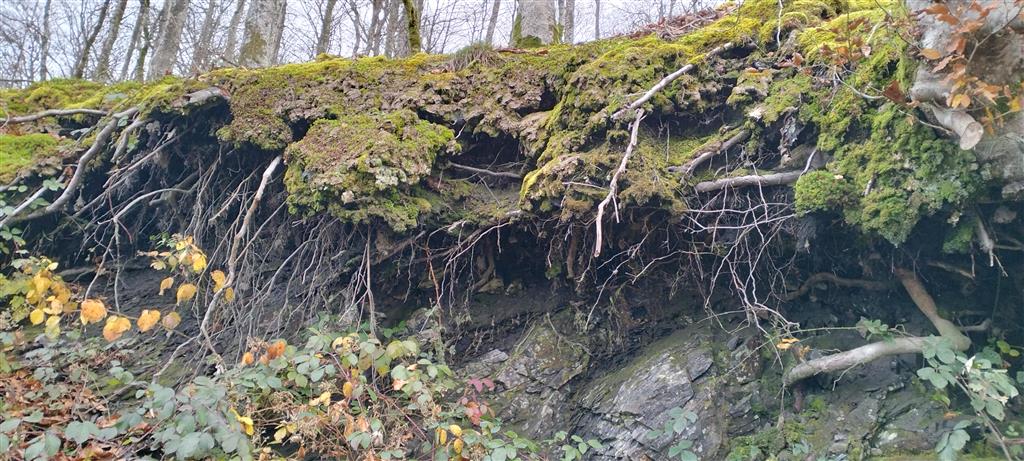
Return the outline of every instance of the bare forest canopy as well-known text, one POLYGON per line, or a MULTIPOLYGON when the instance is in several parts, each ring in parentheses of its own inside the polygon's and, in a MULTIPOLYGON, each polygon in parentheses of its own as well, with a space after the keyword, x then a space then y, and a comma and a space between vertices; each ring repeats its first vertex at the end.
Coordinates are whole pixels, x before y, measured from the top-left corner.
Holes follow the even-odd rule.
MULTIPOLYGON (((954 457, 971 438, 1008 459, 1021 459, 1010 424, 1018 384, 1012 376, 1024 289, 1024 117, 1021 110, 1022 2, 894 0, 748 0, 668 18, 633 33, 573 44, 555 1, 522 2, 511 27, 509 47, 474 42, 449 54, 432 53, 427 7, 412 0, 375 2, 369 30, 357 24, 353 59, 317 52, 311 61, 279 65, 288 9, 283 0, 255 0, 228 29, 199 18, 230 5, 173 0, 160 10, 165 19, 119 57, 121 70, 144 61, 139 79, 111 77, 118 66, 105 18, 93 23, 74 79, 50 79, 0 91, 0 239, 8 267, 0 291, 10 306, 0 314, 0 370, 19 353, 28 364, 62 360, 92 337, 153 351, 138 357, 115 348, 119 363, 148 360, 143 384, 118 364, 113 394, 145 402, 112 420, 92 409, 88 432, 69 414, 24 425, 32 405, 19 400, 19 423, 0 428, 0 441, 43 452, 89 446, 104 453, 188 457, 261 453, 380 459, 511 459, 504 449, 547 454, 564 446, 540 448, 496 428, 482 393, 495 382, 474 377, 459 387, 439 380, 498 335, 493 329, 529 306, 501 304, 526 290, 537 303, 557 299, 569 314, 555 327, 548 312, 535 313, 555 330, 557 352, 585 365, 645 346, 639 338, 663 336, 679 318, 733 316, 757 335, 767 394, 799 397, 810 381, 898 355, 921 355, 926 364, 915 376, 939 390, 961 392, 972 417, 954 423, 936 451, 954 457), (919 322, 910 330, 864 319, 857 327, 867 339, 825 350, 797 344, 854 328, 831 322, 821 329, 801 328, 802 307, 850 311, 802 301, 825 287, 893 294, 919 322), (188 24, 216 29, 190 53, 211 52, 223 32, 238 40, 228 60, 196 60, 159 37, 188 24), (683 295, 693 310, 685 315, 657 308, 683 295), (197 405, 217 416, 197 430, 197 405), (981 299, 954 293, 953 285, 973 288, 981 299)), ((654 455, 719 460, 729 446, 666 444, 654 455)), ((568 447, 621 459, 620 447, 579 439, 568 447)), ((763 410, 783 439, 785 402, 763 410)), ((655 437, 672 438, 688 421, 681 411, 655 437)), ((125 7, 105 1, 101 10, 123 22, 125 7)), ((51 75, 25 60, 27 81, 51 75)), ((49 382, 22 369, 12 383, 49 382)), ((58 381, 66 394, 80 384, 70 379, 58 381)))
MULTIPOLYGON (((404 56, 410 53, 406 41, 406 18, 402 0, 292 0, 276 2, 268 16, 262 18, 255 0, 11 0, 0 3, 0 87, 22 87, 34 81, 56 78, 86 78, 102 82, 156 79, 166 74, 197 75, 217 67, 253 64, 240 61, 239 53, 256 24, 265 21, 270 28, 281 28, 274 41, 273 64, 308 61, 323 53, 340 56, 404 56)), ((486 43, 495 46, 510 46, 514 19, 519 8, 517 0, 416 0, 414 4, 421 26, 422 50, 432 53, 449 53, 473 43, 486 43)), ((717 5, 719 0, 564 0, 554 6, 564 42, 581 42, 630 32, 647 24, 717 5)))

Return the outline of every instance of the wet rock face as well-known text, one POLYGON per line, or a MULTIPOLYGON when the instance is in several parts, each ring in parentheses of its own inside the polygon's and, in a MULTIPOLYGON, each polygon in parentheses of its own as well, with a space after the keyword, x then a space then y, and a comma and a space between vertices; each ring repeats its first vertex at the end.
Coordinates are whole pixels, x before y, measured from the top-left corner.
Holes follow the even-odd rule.
POLYGON ((694 442, 693 451, 703 458, 716 453, 724 442, 725 426, 720 416, 721 409, 716 399, 719 389, 715 378, 717 373, 709 335, 696 333, 691 329, 686 329, 653 344, 619 370, 586 385, 579 393, 579 403, 586 410, 576 432, 586 439, 593 438, 603 442, 604 448, 593 459, 660 459, 672 444, 684 438, 694 442), (676 407, 697 414, 697 422, 689 427, 681 434, 663 434, 654 438, 647 436, 653 429, 662 429, 676 407))

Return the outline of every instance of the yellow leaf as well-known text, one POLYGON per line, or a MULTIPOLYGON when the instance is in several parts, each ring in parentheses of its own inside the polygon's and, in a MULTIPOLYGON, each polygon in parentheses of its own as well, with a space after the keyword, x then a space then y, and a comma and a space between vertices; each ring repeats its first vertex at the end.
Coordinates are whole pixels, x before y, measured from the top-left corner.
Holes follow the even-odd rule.
POLYGON ((158 296, 163 296, 165 291, 173 286, 174 281, 174 277, 167 277, 161 281, 159 288, 158 296))
POLYGON ((457 437, 461 437, 462 433, 463 432, 461 427, 455 424, 451 424, 448 429, 453 433, 451 434, 455 435, 457 437))
POLYGON ((46 320, 45 331, 46 336, 51 339, 55 339, 59 336, 60 330, 59 323, 61 319, 60 315, 53 315, 46 320))
POLYGON ((254 422, 250 417, 244 416, 239 415, 236 411, 232 409, 237 421, 241 424, 246 434, 250 436, 254 435, 254 422))
POLYGON ((214 292, 219 292, 223 287, 226 280, 226 277, 223 271, 216 270, 211 272, 210 276, 214 283, 214 292))
POLYGON ((198 252, 193 254, 191 260, 191 264, 193 272, 198 273, 202 272, 207 266, 206 256, 202 252, 198 252))
POLYGON ((233 289, 234 288, 229 287, 225 289, 224 293, 224 297, 225 301, 230 302, 232 302, 235 298, 235 293, 233 289))
POLYGON ((34 325, 38 325, 44 322, 46 316, 44 311, 38 308, 31 311, 29 316, 30 322, 34 325))
POLYGON ((437 436, 438 444, 441 445, 445 445, 447 442, 447 431, 446 431, 442 428, 437 428, 436 432, 437 436))
POLYGON ((166 269, 166 265, 163 261, 159 260, 155 260, 151 263, 151 267, 155 270, 162 270, 166 269))
POLYGON ((273 438, 274 438, 274 442, 279 444, 282 443, 285 438, 288 434, 287 428, 284 426, 280 426, 275 432, 273 438))
POLYGON ((971 102, 971 99, 968 95, 960 93, 962 94, 956 94, 951 97, 949 103, 950 107, 955 108, 966 108, 970 106, 971 102))
POLYGON ((156 310, 143 310, 138 319, 137 322, 138 327, 141 332, 146 332, 158 323, 161 316, 160 312, 156 310))
POLYGON ((106 317, 107 313, 103 302, 95 299, 85 299, 81 304, 80 321, 84 324, 94 323, 99 321, 106 317))
POLYGON ((464 442, 460 439, 456 439, 453 443, 453 448, 456 453, 457 454, 461 454, 462 450, 463 450, 464 442))
POLYGON ((162 318, 161 324, 164 328, 168 330, 173 330, 180 324, 181 320, 180 315, 176 312, 171 312, 162 318))
POLYGON ((799 342, 799 340, 795 338, 785 338, 775 345, 780 350, 787 350, 795 344, 799 342))
POLYGON ((186 283, 179 286, 177 291, 176 298, 176 305, 180 305, 182 302, 186 302, 193 298, 197 290, 195 285, 186 283))
POLYGON ((115 315, 107 318, 107 321, 103 330, 103 336, 109 342, 115 341, 123 335, 123 333, 131 329, 131 323, 129 319, 115 315))
POLYGON ((64 312, 63 303, 54 296, 51 296, 47 298, 48 305, 43 310, 48 314, 53 315, 57 315, 64 312))
POLYGON ((347 381, 343 384, 342 392, 344 396, 346 399, 351 398, 351 397, 353 393, 353 385, 351 382, 347 381))
POLYGON ((942 55, 940 51, 933 49, 925 48, 920 51, 921 55, 927 59, 932 60, 939 59, 942 55))
POLYGON ((36 292, 38 296, 42 297, 46 291, 52 284, 52 279, 40 273, 34 276, 32 282, 32 287, 36 292))

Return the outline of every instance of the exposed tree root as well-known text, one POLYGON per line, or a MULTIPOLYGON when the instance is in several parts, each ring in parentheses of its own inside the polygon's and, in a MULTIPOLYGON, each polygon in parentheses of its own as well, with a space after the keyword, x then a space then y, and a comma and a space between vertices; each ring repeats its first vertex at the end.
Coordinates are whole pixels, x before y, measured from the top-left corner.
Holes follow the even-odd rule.
POLYGON ((4 124, 12 124, 25 123, 41 119, 46 117, 59 116, 82 115, 80 114, 101 116, 109 114, 107 112, 102 110, 81 108, 79 109, 54 109, 46 110, 33 114, 17 117, 13 117, 6 119, 4 124))
POLYGON ((614 216, 617 223, 619 220, 618 205, 615 203, 618 192, 618 182, 622 173, 625 172, 628 162, 637 143, 639 126, 643 118, 643 109, 636 109, 636 113, 631 130, 631 136, 619 166, 614 173, 609 184, 608 192, 605 198, 599 203, 595 220, 596 231, 596 235, 593 255, 596 259, 601 254, 603 242, 603 227, 602 223, 605 209, 611 202, 614 206, 614 216))
POLYGON ((803 171, 788 171, 790 172, 775 173, 763 175, 749 175, 701 182, 695 185, 695 191, 702 193, 712 192, 732 187, 763 186, 769 186, 786 185, 795 183, 803 173, 803 171))
POLYGON ((719 154, 727 151, 740 143, 749 139, 750 131, 743 129, 723 142, 718 142, 695 156, 692 160, 681 166, 675 166, 667 168, 671 172, 678 173, 686 176, 690 176, 696 168, 719 154))
POLYGON ((791 301, 801 297, 808 293, 815 285, 825 282, 842 287, 851 287, 860 288, 873 291, 883 291, 892 288, 892 284, 887 282, 858 279, 851 279, 839 277, 831 273, 823 272, 811 275, 798 289, 780 296, 781 301, 791 301))
MULTIPOLYGON (((900 354, 921 353, 931 338, 919 337, 904 337, 872 343, 847 351, 800 363, 789 370, 784 376, 784 384, 790 385, 803 379, 823 373, 836 372, 867 363, 883 357, 900 354)), ((895 273, 918 308, 929 320, 942 338, 948 339, 955 350, 965 351, 971 346, 971 341, 958 326, 940 316, 933 298, 929 295, 914 272, 903 269, 895 269, 895 273)))
MULTIPOLYGON (((656 93, 681 76, 693 70, 696 66, 692 63, 686 65, 665 77, 652 87, 640 97, 625 107, 619 110, 612 115, 612 119, 619 119, 628 112, 637 109, 652 98, 656 93)), ((704 55, 705 59, 713 57, 718 55, 733 48, 734 44, 730 42, 713 49, 704 55)))
POLYGON ((522 180, 522 176, 518 174, 509 172, 495 171, 464 165, 449 161, 448 165, 454 168, 479 174, 482 174, 499 177, 505 177, 518 180, 522 180))
POLYGON ((10 215, 4 224, 33 220, 54 213, 64 207, 78 189, 90 160, 103 149, 118 125, 121 119, 135 115, 140 110, 134 107, 113 115, 107 123, 97 135, 93 143, 85 153, 79 158, 78 167, 59 197, 46 207, 26 215, 10 215))

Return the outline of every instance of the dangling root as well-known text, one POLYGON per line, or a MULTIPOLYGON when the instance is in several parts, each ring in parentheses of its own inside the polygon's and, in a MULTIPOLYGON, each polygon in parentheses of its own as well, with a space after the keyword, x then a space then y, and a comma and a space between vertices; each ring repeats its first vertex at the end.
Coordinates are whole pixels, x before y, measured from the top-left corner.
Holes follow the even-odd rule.
MULTIPOLYGON (((844 352, 823 357, 798 364, 788 371, 784 377, 784 382, 787 386, 809 377, 824 373, 836 372, 867 363, 883 357, 900 354, 921 353, 931 338, 919 337, 905 337, 873 343, 844 352)), ((971 341, 956 325, 940 316, 933 298, 929 295, 914 272, 903 269, 896 269, 895 273, 920 311, 929 319, 941 337, 949 340, 956 351, 966 351, 971 345, 971 341)))

